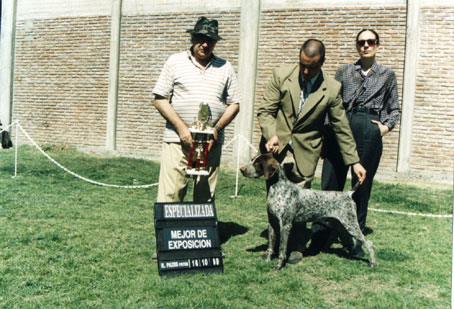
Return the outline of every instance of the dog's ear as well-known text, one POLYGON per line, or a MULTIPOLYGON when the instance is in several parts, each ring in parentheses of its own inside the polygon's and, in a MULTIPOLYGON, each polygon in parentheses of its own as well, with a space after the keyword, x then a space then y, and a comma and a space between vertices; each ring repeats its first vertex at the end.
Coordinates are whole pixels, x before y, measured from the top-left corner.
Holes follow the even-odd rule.
POLYGON ((263 165, 264 171, 264 179, 267 180, 271 178, 277 172, 279 168, 279 164, 277 160, 271 155, 268 155, 263 157, 264 159, 263 165))

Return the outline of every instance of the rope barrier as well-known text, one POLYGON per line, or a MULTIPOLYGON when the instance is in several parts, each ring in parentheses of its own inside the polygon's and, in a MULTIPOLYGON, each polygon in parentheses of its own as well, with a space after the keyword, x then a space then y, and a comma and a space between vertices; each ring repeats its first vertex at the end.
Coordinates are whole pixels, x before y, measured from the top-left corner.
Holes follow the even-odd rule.
POLYGON ((5 128, 1 130, 1 132, 6 131, 11 127, 17 123, 19 122, 17 121, 16 121, 12 123, 5 128))
POLYGON ((383 210, 379 209, 369 208, 371 210, 376 212, 385 213, 398 214, 410 216, 420 216, 424 217, 441 218, 453 218, 453 215, 443 215, 425 214, 417 213, 405 212, 389 210, 383 210))
MULTIPOLYGON (((48 159, 53 163, 66 172, 79 179, 87 182, 93 184, 106 187, 122 188, 127 189, 140 189, 153 187, 158 185, 158 183, 143 185, 120 185, 108 184, 100 182, 95 181, 82 176, 70 170, 59 163, 44 151, 30 136, 20 124, 18 120, 17 120, 0 131, 5 131, 14 125, 16 125, 16 161, 15 165, 17 165, 17 129, 19 128, 31 143, 36 148, 48 159)), ((372 211, 383 213, 397 214, 401 215, 414 216, 428 217, 437 218, 452 218, 452 215, 446 215, 424 214, 419 213, 405 212, 390 210, 384 210, 372 208, 368 208, 372 211)), ((239 138, 243 140, 247 145, 257 153, 259 151, 245 138, 240 134, 236 136, 225 145, 223 146, 223 150, 239 138)), ((238 187, 238 178, 239 162, 237 159, 237 171, 235 197, 237 197, 238 187)), ((238 145, 238 152, 242 151, 241 150, 240 143, 238 145)))
POLYGON ((159 183, 144 185, 135 185, 129 186, 108 184, 95 181, 82 176, 75 173, 65 167, 59 163, 45 152, 44 151, 28 134, 18 122, 17 121, 16 125, 20 128, 23 133, 36 148, 47 158, 53 163, 62 169, 66 172, 77 178, 87 182, 90 183, 101 186, 118 188, 131 189, 148 188, 159 185, 157 184, 159 183))

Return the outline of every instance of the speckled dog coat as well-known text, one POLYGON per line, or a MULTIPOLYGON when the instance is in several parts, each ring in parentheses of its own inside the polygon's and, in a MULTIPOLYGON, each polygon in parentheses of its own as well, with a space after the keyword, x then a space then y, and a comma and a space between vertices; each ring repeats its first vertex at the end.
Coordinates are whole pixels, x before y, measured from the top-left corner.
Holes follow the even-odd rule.
POLYGON ((256 178, 262 176, 271 183, 268 194, 267 201, 267 206, 269 221, 269 244, 267 252, 267 259, 270 260, 275 253, 276 239, 279 234, 278 264, 274 268, 279 269, 283 267, 286 260, 287 247, 288 239, 293 222, 310 222, 319 221, 325 219, 333 222, 336 227, 343 229, 347 232, 360 243, 365 246, 370 256, 370 266, 375 266, 376 262, 372 243, 366 239, 360 229, 357 219, 356 210, 356 206, 351 197, 354 191, 344 192, 305 189, 288 180, 283 169, 271 154, 264 154, 255 158, 247 165, 241 168, 241 172, 245 177, 256 178))

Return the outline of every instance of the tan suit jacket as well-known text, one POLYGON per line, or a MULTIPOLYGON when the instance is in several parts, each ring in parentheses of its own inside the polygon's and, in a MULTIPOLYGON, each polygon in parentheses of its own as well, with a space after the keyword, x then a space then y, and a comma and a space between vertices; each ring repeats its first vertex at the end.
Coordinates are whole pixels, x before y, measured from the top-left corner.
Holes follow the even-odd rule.
POLYGON ((342 85, 322 71, 313 86, 310 94, 306 100, 300 113, 296 119, 296 116, 299 108, 301 88, 299 80, 299 65, 288 65, 275 69, 266 90, 262 101, 258 108, 258 118, 263 136, 267 141, 274 136, 279 136, 279 154, 283 151, 291 140, 294 151, 296 166, 302 177, 313 177, 321 153, 323 136, 322 129, 327 114, 338 141, 345 164, 349 165, 359 162, 356 146, 342 102, 340 91, 342 85))

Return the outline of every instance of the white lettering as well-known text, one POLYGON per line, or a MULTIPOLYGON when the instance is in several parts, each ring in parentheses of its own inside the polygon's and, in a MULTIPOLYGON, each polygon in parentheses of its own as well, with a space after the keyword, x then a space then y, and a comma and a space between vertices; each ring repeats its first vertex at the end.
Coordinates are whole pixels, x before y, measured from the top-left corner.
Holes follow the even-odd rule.
POLYGON ((187 239, 196 238, 196 231, 194 230, 172 230, 170 231, 171 235, 171 238, 174 239, 187 239))
POLYGON ((205 205, 197 204, 192 204, 188 205, 164 205, 164 218, 182 218, 203 217, 214 217, 214 208, 209 204, 205 205))
POLYGON ((205 229, 203 230, 198 230, 197 233, 197 237, 200 238, 207 238, 207 230, 205 229))
POLYGON ((168 249, 170 250, 191 249, 197 249, 212 248, 212 241, 209 239, 201 239, 203 240, 195 239, 191 239, 189 240, 172 240, 168 241, 168 249))

